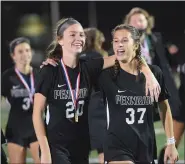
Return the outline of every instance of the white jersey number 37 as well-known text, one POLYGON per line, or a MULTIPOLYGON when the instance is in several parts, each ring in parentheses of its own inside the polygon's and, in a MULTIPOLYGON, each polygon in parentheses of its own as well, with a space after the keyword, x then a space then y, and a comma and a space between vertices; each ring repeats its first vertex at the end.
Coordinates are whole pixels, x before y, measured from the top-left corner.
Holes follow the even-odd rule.
POLYGON ((126 111, 126 113, 128 113, 130 117, 128 118, 126 118, 126 122, 129 124, 133 124, 135 121, 135 112, 141 113, 139 120, 137 120, 138 124, 140 124, 144 123, 144 122, 143 118, 146 111, 146 108, 137 108, 137 111, 132 108, 128 108, 126 111))

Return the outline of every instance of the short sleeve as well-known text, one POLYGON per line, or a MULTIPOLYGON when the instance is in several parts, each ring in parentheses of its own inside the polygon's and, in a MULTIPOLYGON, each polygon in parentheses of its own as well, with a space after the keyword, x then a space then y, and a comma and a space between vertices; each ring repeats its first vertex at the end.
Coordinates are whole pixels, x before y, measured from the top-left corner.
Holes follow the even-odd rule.
POLYGON ((161 70, 158 66, 154 65, 156 66, 153 65, 151 68, 151 69, 155 76, 158 81, 161 88, 161 92, 159 96, 159 100, 158 98, 159 102, 160 102, 170 98, 170 94, 166 86, 163 74, 161 70))
POLYGON ((46 97, 48 97, 49 92, 51 89, 52 83, 53 79, 52 81, 54 74, 54 70, 53 66, 49 65, 46 65, 48 66, 44 66, 40 71, 39 70, 38 77, 36 85, 35 93, 39 93, 46 97))
POLYGON ((103 58, 95 58, 97 59, 92 59, 87 61, 86 64, 86 68, 87 66, 88 72, 89 74, 92 79, 97 79, 99 76, 103 68, 104 61, 103 58))

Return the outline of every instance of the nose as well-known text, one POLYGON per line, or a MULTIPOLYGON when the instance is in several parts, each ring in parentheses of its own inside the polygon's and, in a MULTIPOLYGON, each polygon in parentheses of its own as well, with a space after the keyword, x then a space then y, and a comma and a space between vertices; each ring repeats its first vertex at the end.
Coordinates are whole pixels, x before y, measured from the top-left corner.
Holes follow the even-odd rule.
POLYGON ((119 41, 118 47, 123 47, 123 41, 119 41))
POLYGON ((21 55, 25 58, 29 58, 30 56, 28 52, 25 52, 21 55))
POLYGON ((29 53, 25 52, 23 54, 24 57, 28 56, 28 54, 29 53))
POLYGON ((137 23, 137 28, 139 29, 143 29, 143 22, 139 21, 137 23))
POLYGON ((82 41, 82 37, 80 35, 76 35, 75 39, 78 41, 82 41))

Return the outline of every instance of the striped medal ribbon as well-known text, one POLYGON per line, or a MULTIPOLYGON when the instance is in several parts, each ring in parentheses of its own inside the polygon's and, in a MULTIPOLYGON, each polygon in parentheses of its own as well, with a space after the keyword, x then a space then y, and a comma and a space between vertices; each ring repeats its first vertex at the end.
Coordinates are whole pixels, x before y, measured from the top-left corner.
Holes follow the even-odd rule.
POLYGON ((80 71, 77 77, 76 84, 76 86, 74 92, 73 92, 71 83, 69 77, 66 67, 62 59, 61 60, 61 65, 64 71, 65 78, 67 83, 68 88, 71 94, 72 100, 74 105, 75 111, 75 122, 78 122, 78 115, 77 111, 78 113, 77 109, 78 111, 77 106, 77 102, 79 94, 80 82, 80 71))
POLYGON ((33 97, 35 90, 34 84, 34 80, 33 71, 31 71, 30 76, 30 80, 31 88, 29 88, 29 87, 23 76, 21 74, 17 68, 15 68, 15 71, 18 77, 28 91, 29 95, 29 97, 32 104, 33 102, 33 97))

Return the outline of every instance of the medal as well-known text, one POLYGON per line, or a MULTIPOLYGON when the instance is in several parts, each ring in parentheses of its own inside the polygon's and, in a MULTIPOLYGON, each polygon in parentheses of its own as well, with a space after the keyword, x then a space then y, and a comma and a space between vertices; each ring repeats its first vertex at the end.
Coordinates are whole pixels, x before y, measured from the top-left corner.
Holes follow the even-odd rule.
POLYGON ((75 122, 78 122, 78 115, 76 110, 75 115, 75 122))
POLYGON ((75 91, 73 92, 71 83, 69 77, 66 67, 62 59, 61 60, 61 65, 64 71, 65 78, 67 83, 68 88, 71 94, 72 101, 75 109, 74 115, 75 117, 75 122, 78 122, 77 104, 78 96, 80 84, 80 71, 77 77, 75 91))

